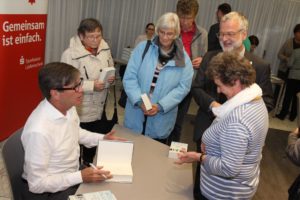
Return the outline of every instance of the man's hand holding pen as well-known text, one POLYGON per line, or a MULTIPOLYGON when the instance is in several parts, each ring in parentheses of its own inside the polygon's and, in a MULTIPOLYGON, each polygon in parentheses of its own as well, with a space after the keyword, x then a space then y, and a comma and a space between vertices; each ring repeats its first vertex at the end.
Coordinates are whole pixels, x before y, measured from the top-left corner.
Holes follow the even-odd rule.
POLYGON ((81 174, 83 182, 95 182, 102 181, 107 179, 111 179, 113 177, 110 172, 110 171, 105 170, 104 171, 102 165, 101 167, 97 167, 93 165, 90 166, 92 167, 88 167, 82 170, 81 169, 81 174))

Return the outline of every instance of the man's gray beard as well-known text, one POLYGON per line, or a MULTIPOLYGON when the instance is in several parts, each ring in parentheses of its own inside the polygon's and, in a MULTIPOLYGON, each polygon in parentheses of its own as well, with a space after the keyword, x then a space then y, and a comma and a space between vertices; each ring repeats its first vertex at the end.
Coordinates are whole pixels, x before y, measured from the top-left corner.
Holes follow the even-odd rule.
POLYGON ((225 50, 225 48, 223 44, 223 43, 220 42, 220 45, 223 51, 226 52, 231 52, 237 49, 242 45, 243 45, 243 42, 240 43, 240 44, 237 42, 233 44, 229 49, 228 46, 225 50), (234 46, 239 46, 237 48, 234 46), (236 45, 237 44, 239 45, 236 45))
POLYGON ((224 52, 230 52, 234 50, 234 48, 232 45, 230 48, 226 48, 226 50, 224 46, 221 42, 220 44, 223 51, 224 52))

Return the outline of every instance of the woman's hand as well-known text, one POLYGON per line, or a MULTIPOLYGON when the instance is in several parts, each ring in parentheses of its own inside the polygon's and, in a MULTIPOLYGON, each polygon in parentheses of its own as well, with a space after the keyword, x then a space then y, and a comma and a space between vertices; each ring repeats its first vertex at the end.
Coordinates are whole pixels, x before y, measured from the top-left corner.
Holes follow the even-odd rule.
POLYGON ((200 67, 200 65, 202 61, 202 57, 198 57, 192 60, 192 64, 194 69, 199 69, 200 67))
POLYGON ((95 80, 94 83, 94 91, 98 91, 98 92, 102 91, 105 87, 105 85, 103 81, 95 80))
POLYGON ((108 83, 113 84, 115 80, 115 76, 110 76, 112 77, 108 77, 107 81, 108 79, 108 83))
POLYGON ((157 104, 152 104, 152 108, 150 110, 146 110, 144 103, 141 104, 141 109, 143 110, 144 114, 145 115, 149 116, 153 116, 157 114, 159 112, 159 108, 157 104))
POLYGON ((175 163, 180 165, 184 163, 191 163, 197 161, 201 160, 200 159, 200 157, 201 153, 195 152, 187 152, 183 151, 179 153, 178 154, 178 160, 175 161, 175 163))

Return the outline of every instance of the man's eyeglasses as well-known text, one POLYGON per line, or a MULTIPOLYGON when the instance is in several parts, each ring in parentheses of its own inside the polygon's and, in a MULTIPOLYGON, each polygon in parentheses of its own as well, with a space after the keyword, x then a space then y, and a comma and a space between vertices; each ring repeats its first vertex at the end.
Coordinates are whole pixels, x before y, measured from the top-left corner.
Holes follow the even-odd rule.
POLYGON ((74 90, 75 92, 79 92, 79 91, 81 88, 83 84, 83 78, 80 78, 80 82, 73 87, 67 88, 56 88, 54 89, 60 91, 69 90, 74 90))
POLYGON ((241 32, 242 31, 244 30, 242 28, 241 30, 234 32, 223 32, 225 33, 220 32, 216 34, 218 38, 223 38, 225 36, 232 38, 233 37, 237 34, 241 32))

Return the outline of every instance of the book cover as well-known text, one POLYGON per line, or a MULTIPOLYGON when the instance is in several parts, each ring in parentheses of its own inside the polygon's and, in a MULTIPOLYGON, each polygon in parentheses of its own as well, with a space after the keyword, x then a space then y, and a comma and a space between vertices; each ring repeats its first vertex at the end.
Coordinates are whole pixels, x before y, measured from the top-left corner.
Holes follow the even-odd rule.
POLYGON ((114 178, 111 179, 105 180, 109 182, 132 183, 133 177, 132 164, 131 166, 132 161, 133 149, 133 142, 128 141, 124 142, 125 141, 100 140, 98 145, 97 154, 97 166, 103 166, 103 169, 110 171, 114 178))
POLYGON ((108 88, 110 85, 109 81, 108 83, 108 78, 112 76, 115 76, 115 68, 113 67, 106 67, 102 69, 101 68, 100 73, 99 80, 104 82, 105 84, 105 88, 108 88))
POLYGON ((152 104, 147 94, 145 93, 141 95, 142 100, 147 111, 151 110, 152 108, 152 104))
POLYGON ((113 193, 109 190, 105 191, 103 191, 87 193, 74 195, 69 196, 69 200, 116 200, 116 198, 113 193))
POLYGON ((171 144, 169 151, 168 157, 171 158, 176 159, 178 158, 177 155, 182 149, 185 149, 186 152, 188 149, 188 144, 184 143, 183 143, 172 141, 171 144))

